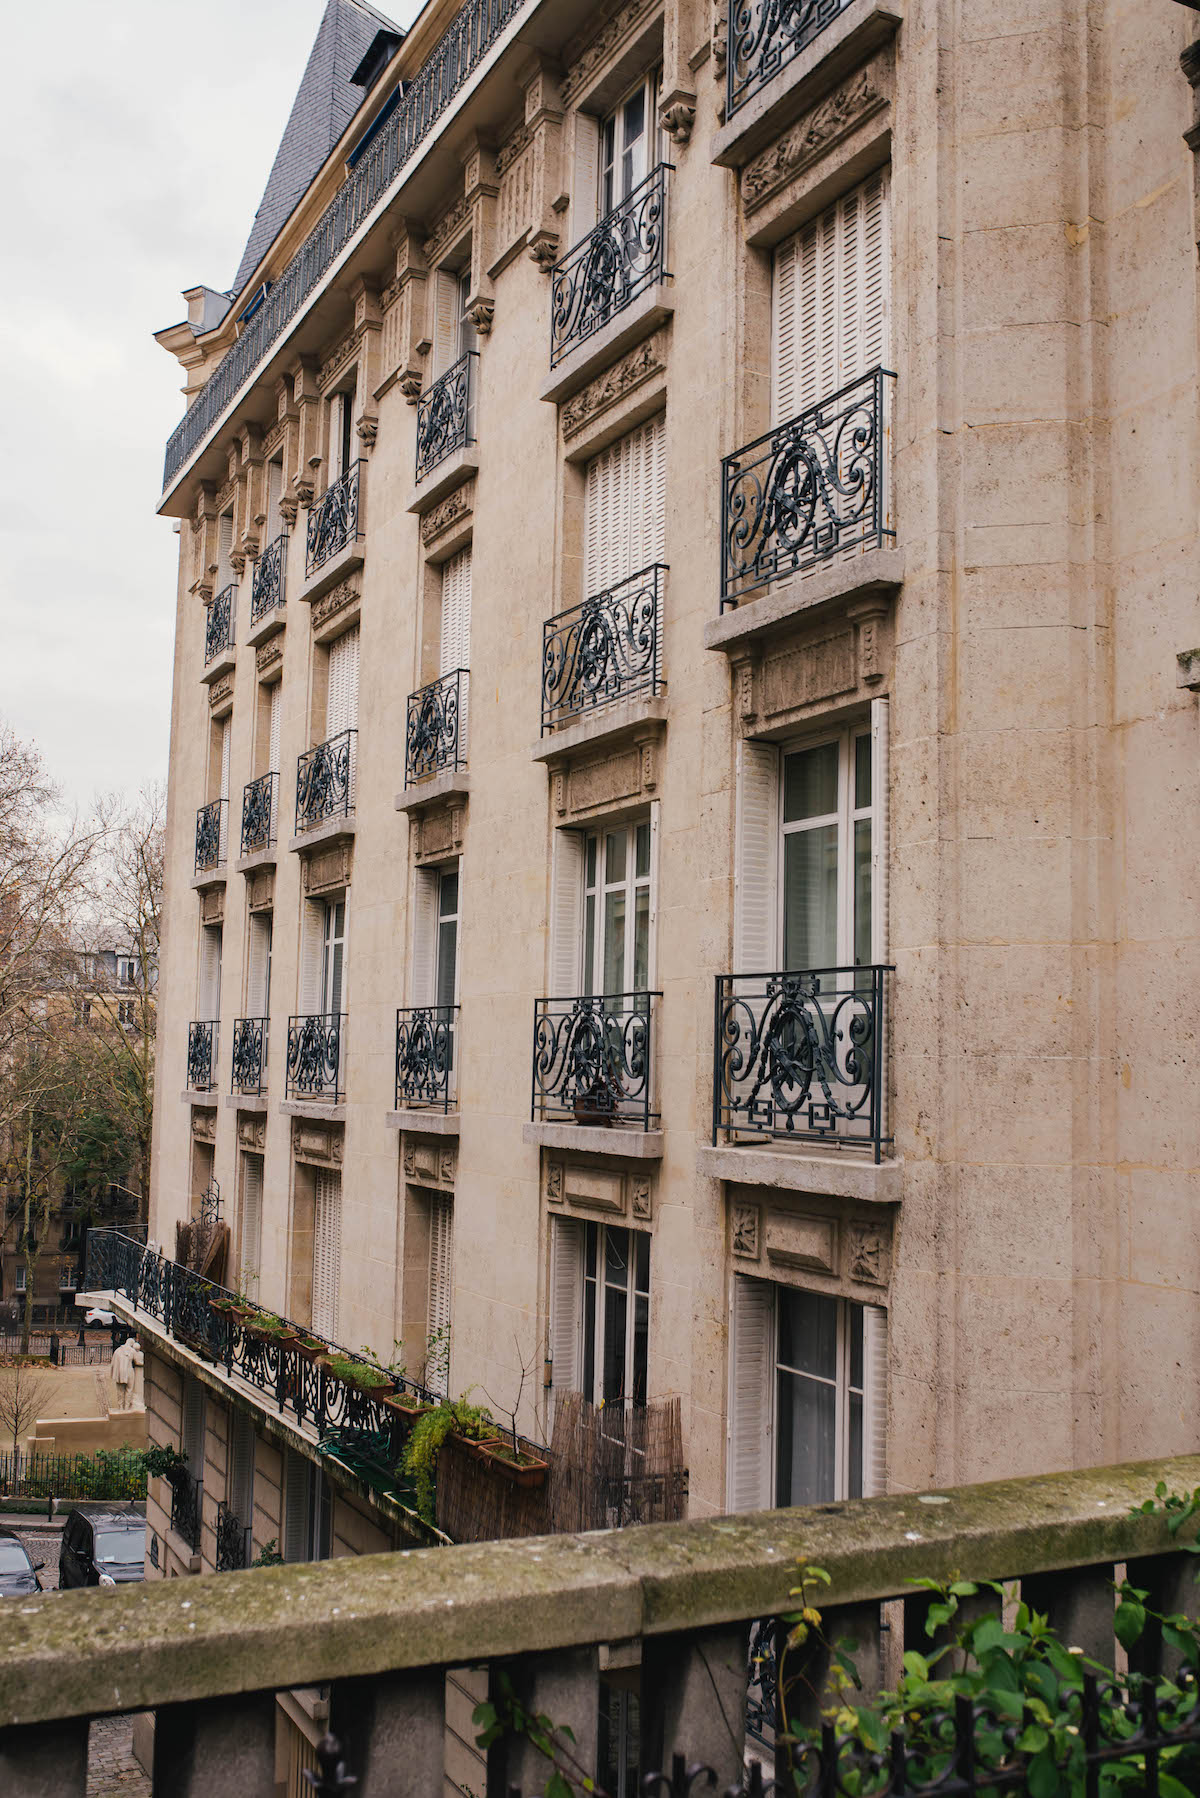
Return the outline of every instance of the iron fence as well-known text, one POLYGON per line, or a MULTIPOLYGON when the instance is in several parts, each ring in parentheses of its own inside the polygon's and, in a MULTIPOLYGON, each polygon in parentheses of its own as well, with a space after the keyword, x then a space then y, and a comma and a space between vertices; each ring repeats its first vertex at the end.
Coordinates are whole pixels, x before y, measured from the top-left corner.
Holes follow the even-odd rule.
POLYGON ((713 1136, 781 1137, 791 1141, 817 1141, 830 1148, 869 1148, 878 1162, 884 1142, 885 1050, 885 990, 889 966, 871 965, 716 977, 713 1092, 713 1136))
POLYGON ((235 621, 237 589, 236 583, 230 583, 210 601, 207 610, 205 641, 205 665, 210 665, 224 653, 234 648, 235 621))
POLYGON ((670 277, 666 268, 668 175, 673 172, 671 164, 660 163, 626 198, 603 217, 551 271, 551 368, 599 331, 646 290, 670 277))
POLYGON ((306 534, 306 574, 310 576, 334 556, 361 537, 360 514, 361 472, 364 464, 360 461, 355 463, 330 484, 320 499, 311 505, 308 512, 306 534))
POLYGON ((200 1483, 186 1468, 176 1467, 167 1476, 171 1491, 170 1528, 194 1553, 198 1552, 201 1532, 202 1490, 200 1483))
POLYGON ((408 697, 407 708, 405 786, 410 787, 436 774, 465 767, 467 763, 467 714, 469 670, 457 669, 440 677, 408 697))
POLYGON ((198 809, 196 817, 195 851, 194 870, 196 875, 213 872, 225 865, 227 854, 227 799, 219 798, 198 809))
POLYGON ((765 86, 823 31, 847 6, 850 0, 735 0, 730 10, 728 37, 726 113, 729 117, 765 86))
POLYGON ((268 1051, 269 1019, 265 1018, 239 1018, 234 1021, 231 1049, 231 1092, 249 1096, 261 1096, 265 1088, 268 1051))
POLYGON ((288 1099, 311 1099, 330 1103, 340 1101, 344 1096, 343 1076, 344 1072, 343 1053, 347 1013, 301 1014, 289 1018, 287 1052, 286 1093, 288 1099))
POLYGON ((351 727, 298 757, 295 828, 298 835, 336 816, 350 815, 354 809, 357 730, 351 727))
POLYGON ((91 1500, 145 1500, 147 1487, 146 1467, 140 1452, 132 1448, 88 1454, 65 1455, 0 1453, 0 1496, 12 1499, 59 1499, 77 1502, 91 1500))
POLYGON ((474 417, 477 352, 467 351, 419 397, 416 436, 415 478, 418 483, 452 453, 474 443, 474 417))
POLYGON ((808 572, 837 556, 881 547, 896 537, 890 521, 888 485, 889 399, 895 375, 878 367, 722 460, 721 611, 734 606, 757 589, 793 574, 808 572))
POLYGON ((449 1111, 455 1102, 455 1053, 458 1030, 459 1005, 431 1005, 398 1009, 396 1016, 396 1107, 414 1106, 449 1111))
POLYGON ((662 595, 666 566, 655 563, 544 622, 543 634, 541 730, 543 734, 641 693, 657 694, 661 688, 662 595))
POLYGON ((286 561, 288 534, 285 530, 261 553, 255 566, 252 582, 250 623, 252 628, 262 621, 272 611, 284 605, 286 596, 286 561))
POLYGON ((189 1026, 187 1060, 187 1087, 193 1091, 212 1091, 216 1084, 217 1053, 219 1025, 217 1020, 191 1022, 189 1026))
POLYGON ((271 848, 276 844, 277 832, 279 778, 278 772, 271 771, 246 784, 244 788, 241 833, 241 853, 243 857, 271 848))
POLYGON ((577 1123, 602 1127, 623 1124, 649 1129, 658 1119, 652 1103, 652 1024, 658 992, 638 991, 624 993, 534 1000, 531 1117, 536 1122, 574 1118, 577 1123))
POLYGON ((217 1508, 215 1562, 215 1570, 219 1572, 243 1570, 248 1564, 250 1530, 225 1501, 219 1501, 217 1508))

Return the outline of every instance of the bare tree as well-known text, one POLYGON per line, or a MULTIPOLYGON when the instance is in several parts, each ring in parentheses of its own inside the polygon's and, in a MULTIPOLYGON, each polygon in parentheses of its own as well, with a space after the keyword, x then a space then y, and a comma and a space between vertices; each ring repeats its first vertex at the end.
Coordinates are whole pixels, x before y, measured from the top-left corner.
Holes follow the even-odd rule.
POLYGON ((18 1359, 0 1365, 0 1424, 3 1428, 6 1440, 11 1439, 15 1471, 19 1473, 20 1442, 34 1424, 52 1396, 52 1387, 49 1378, 39 1374, 26 1362, 18 1359))

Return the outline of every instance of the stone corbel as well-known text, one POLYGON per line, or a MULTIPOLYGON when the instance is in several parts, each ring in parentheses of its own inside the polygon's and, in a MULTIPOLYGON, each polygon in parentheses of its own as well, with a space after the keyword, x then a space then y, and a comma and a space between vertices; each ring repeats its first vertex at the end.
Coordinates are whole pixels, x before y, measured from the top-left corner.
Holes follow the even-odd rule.
POLYGON ((659 107, 659 121, 661 129, 679 147, 684 147, 689 143, 694 125, 696 108, 696 94, 689 89, 676 88, 664 97, 659 107))
POLYGON ((883 680, 886 672, 881 627, 891 608, 886 598, 873 598, 847 609, 847 617, 857 628, 858 666, 859 678, 863 684, 870 686, 876 685, 883 680))
MULTIPOLYGON (((725 81, 728 37, 728 0, 709 0, 711 10, 710 27, 713 70, 714 78, 723 85, 725 81)), ((723 122, 724 110, 723 105, 719 110, 723 122)))
POLYGON ((494 258, 495 214, 499 184, 494 151, 484 145, 476 135, 472 139, 464 156, 464 195, 471 217, 471 254, 470 289, 465 309, 480 337, 490 334, 494 315, 494 292, 488 271, 494 258))
POLYGON ((352 284, 350 294, 354 307, 354 322, 360 345, 359 374, 357 388, 358 416, 355 422, 355 430, 363 449, 368 452, 377 438, 378 416, 375 404, 375 394, 381 380, 382 346, 382 311, 378 286, 373 282, 361 277, 352 284))
POLYGON ((429 271, 424 251, 424 234, 413 222, 402 221, 394 237, 395 257, 393 277, 381 296, 382 328, 380 343, 381 367, 378 387, 373 391, 376 401, 395 382, 409 404, 415 404, 423 386, 423 361, 428 352, 425 330, 426 289, 429 271))
POLYGON ((262 433, 256 425, 246 425, 242 437, 242 474, 239 486, 238 507, 235 522, 235 539, 243 560, 257 558, 260 546, 260 517, 265 511, 263 440, 262 433))
POLYGON ((310 355, 298 355, 289 369, 293 380, 293 391, 298 411, 298 440, 297 463, 291 482, 292 496, 300 506, 308 507, 314 498, 316 474, 322 462, 321 413, 317 359, 310 355))
POLYGON ((757 683, 758 661, 756 654, 747 654, 733 659, 732 666, 735 712, 742 731, 752 726, 757 716, 757 683))
POLYGON ((525 89, 525 126, 535 146, 533 162, 533 186, 530 209, 530 233, 526 246, 528 254, 542 272, 548 275, 558 259, 560 246, 559 216, 554 212, 554 204, 564 184, 563 155, 563 126, 564 114, 559 72, 556 66, 538 57, 523 78, 525 89))

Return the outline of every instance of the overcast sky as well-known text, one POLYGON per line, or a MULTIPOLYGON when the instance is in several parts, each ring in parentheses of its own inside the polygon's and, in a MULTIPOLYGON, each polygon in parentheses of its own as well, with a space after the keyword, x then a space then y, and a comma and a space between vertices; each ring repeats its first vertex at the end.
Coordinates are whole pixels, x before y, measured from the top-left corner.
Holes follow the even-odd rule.
MULTIPOLYGON (((326 0, 209 0, 200 8, 174 0, 58 0, 55 6, 12 9, 5 20, 6 96, 0 128, 8 215, 0 290, 0 354, 7 419, 0 498, 3 646, 0 650, 0 709, 21 735, 34 738, 68 796, 85 806, 97 791, 136 789, 166 772, 177 547, 171 521, 155 517, 165 442, 181 414, 181 369, 151 335, 186 315, 180 291, 201 282, 223 289, 231 282, 326 0)), ((392 7, 379 8, 404 22, 418 11, 414 0, 392 7)))

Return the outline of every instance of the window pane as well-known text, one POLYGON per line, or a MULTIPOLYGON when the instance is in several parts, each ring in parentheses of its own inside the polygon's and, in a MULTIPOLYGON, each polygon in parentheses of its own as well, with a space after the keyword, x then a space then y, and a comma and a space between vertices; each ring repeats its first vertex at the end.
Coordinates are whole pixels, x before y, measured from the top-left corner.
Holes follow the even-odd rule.
POLYGON ((647 990, 649 982, 648 965, 649 931, 649 890, 643 887, 636 890, 635 901, 633 989, 641 991, 647 990))
POLYGON ((780 1370, 777 1383, 777 1439, 776 1504, 787 1506, 829 1502, 835 1498, 836 1389, 831 1385, 825 1386, 780 1370))
POLYGON ((632 1399, 635 1406, 644 1406, 647 1401, 648 1361, 648 1298, 639 1295, 634 1298, 634 1326, 632 1399))
POLYGON ((440 1007, 454 1004, 456 972, 457 924, 453 919, 439 924, 438 941, 438 954, 436 988, 436 1002, 440 1007))
POLYGON ((868 733, 857 737, 854 742, 855 758, 855 791, 854 802, 855 808, 863 808, 872 804, 871 764, 871 738, 868 733))
POLYGON ((647 1232, 632 1232, 632 1241, 634 1245, 635 1265, 635 1283, 637 1291, 648 1294, 650 1281, 650 1237, 647 1232))
POLYGON ((850 1361, 849 1372, 849 1382, 852 1390, 861 1392, 863 1387, 863 1341, 864 1337, 863 1306, 848 1301, 847 1307, 848 1317, 847 1328, 850 1361))
POLYGON ((458 907, 459 876, 457 868, 442 874, 439 885, 439 915, 444 918, 457 915, 458 907))
POLYGON ((589 894, 585 902, 585 917, 583 967, 583 993, 589 996, 594 990, 594 970, 596 922, 595 913, 596 903, 594 895, 589 894))
POLYGON ((650 863, 650 824, 646 822, 636 826, 636 865, 635 872, 638 879, 648 878, 650 863))
POLYGON ((831 1381, 837 1377, 837 1341, 838 1301, 823 1294, 807 1293, 780 1286, 778 1296, 779 1338, 779 1361, 785 1367, 831 1381))
POLYGON ((594 888, 596 881, 597 837, 593 835, 587 838, 586 851, 586 886, 594 888))
POLYGON ((606 897, 605 914, 604 971, 604 993, 618 993, 625 990, 625 931, 626 909, 624 892, 611 892, 606 897))
POLYGON ((623 883, 626 878, 627 846, 628 839, 627 832, 623 830, 615 833, 607 833, 606 844, 605 880, 608 885, 623 883))
POLYGON ((784 838, 784 963, 790 969, 830 967, 837 964, 837 826, 829 825, 791 834, 784 838))
POLYGON ((634 144, 644 131, 645 115, 645 90, 641 87, 637 93, 631 96, 624 105, 624 141, 626 149, 634 144))
POLYGON ((849 1402, 848 1428, 849 1432, 848 1455, 848 1477, 847 1492, 843 1496, 850 1498, 861 1497, 863 1493, 862 1466, 863 1440, 863 1401, 861 1395, 851 1394, 849 1402))
POLYGON ((784 822, 792 822, 836 813, 838 802, 838 746, 836 742, 822 745, 786 756, 784 762, 784 822))
POLYGON ((871 819, 858 819, 854 825, 854 957, 856 965, 865 966, 872 962, 871 885, 871 819))
POLYGON ((628 1286, 628 1250, 629 1233, 620 1228, 607 1228, 605 1235, 605 1279, 607 1284, 623 1288, 628 1286))
POLYGON ((606 1404, 626 1397, 626 1334, 628 1311, 628 1299, 624 1288, 606 1282, 604 1300, 603 1400, 606 1404))

